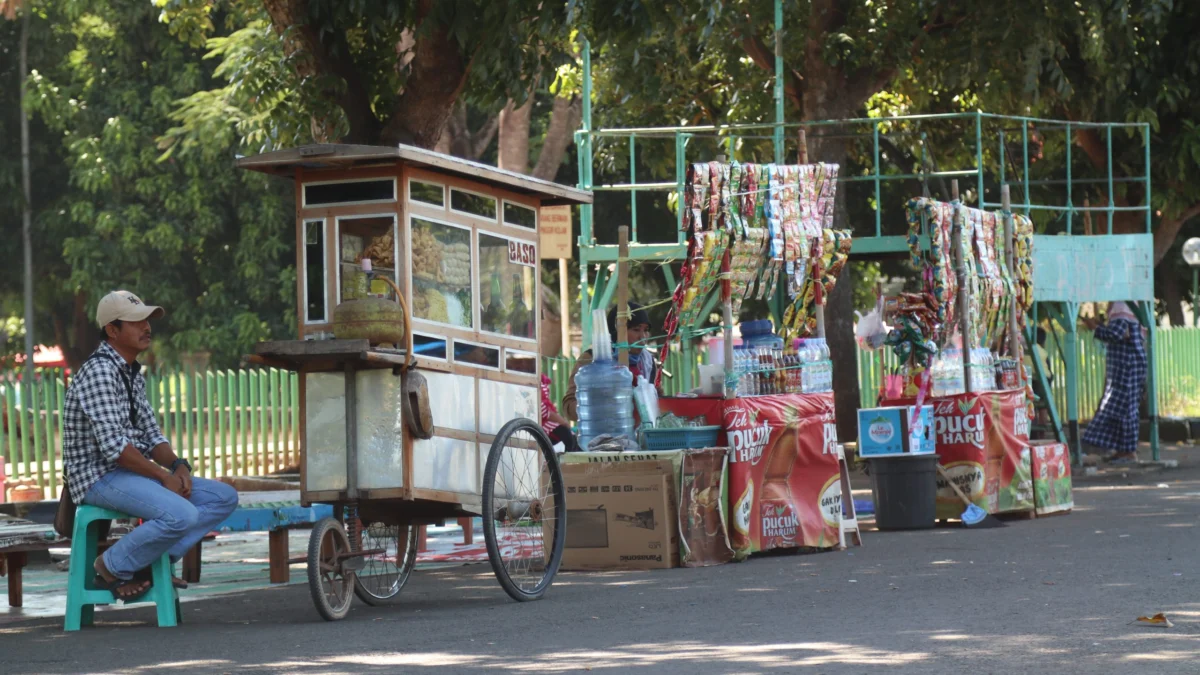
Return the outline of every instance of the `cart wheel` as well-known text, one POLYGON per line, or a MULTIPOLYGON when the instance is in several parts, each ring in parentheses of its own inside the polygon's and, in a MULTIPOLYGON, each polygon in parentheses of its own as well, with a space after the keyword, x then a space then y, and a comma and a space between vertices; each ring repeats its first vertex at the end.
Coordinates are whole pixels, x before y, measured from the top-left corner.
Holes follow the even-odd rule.
POLYGON ((311 596, 318 611, 324 619, 331 621, 343 619, 348 612, 352 597, 351 589, 354 585, 354 572, 343 570, 344 557, 351 549, 349 539, 341 523, 332 518, 323 518, 313 526, 309 544, 307 571, 311 596))
POLYGON ((386 552, 366 556, 364 568, 356 574, 354 590, 359 599, 369 605, 376 606, 387 604, 394 601, 410 576, 416 561, 418 527, 414 525, 406 526, 393 525, 377 522, 362 529, 362 551, 382 549, 386 552))
POLYGON ((539 425, 530 419, 518 418, 506 424, 497 435, 490 449, 484 475, 482 495, 484 536, 490 561, 501 587, 516 601, 539 600, 550 585, 559 567, 565 542, 566 509, 562 475, 551 442, 539 425))

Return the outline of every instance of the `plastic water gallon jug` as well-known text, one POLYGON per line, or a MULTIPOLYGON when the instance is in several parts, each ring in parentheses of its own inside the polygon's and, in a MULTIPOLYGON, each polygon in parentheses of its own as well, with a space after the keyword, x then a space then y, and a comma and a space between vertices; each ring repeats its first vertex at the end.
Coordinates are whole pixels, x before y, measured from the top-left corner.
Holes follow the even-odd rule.
POLYGON ((585 450, 592 439, 602 434, 634 436, 633 395, 633 379, 631 371, 614 360, 611 339, 607 330, 607 321, 603 310, 596 310, 593 315, 592 363, 580 368, 575 377, 579 422, 579 443, 585 450))

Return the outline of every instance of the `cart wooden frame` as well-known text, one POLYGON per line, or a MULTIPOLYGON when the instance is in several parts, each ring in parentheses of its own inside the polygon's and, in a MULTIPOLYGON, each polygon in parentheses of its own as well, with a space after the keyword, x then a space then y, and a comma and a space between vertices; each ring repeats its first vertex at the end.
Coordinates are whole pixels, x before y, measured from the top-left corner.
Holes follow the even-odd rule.
POLYGON ((562 481, 550 442, 540 428, 540 289, 537 250, 540 206, 591 204, 591 193, 417 148, 324 144, 277 151, 237 160, 237 167, 294 179, 295 190, 297 339, 259 343, 252 360, 299 372, 301 502, 334 504, 336 518, 315 524, 310 542, 308 575, 315 605, 326 619, 342 618, 350 606, 350 588, 372 605, 391 599, 407 579, 415 558, 415 526, 482 514, 489 557, 503 588, 517 600, 537 599, 550 584, 561 556, 565 527, 562 481), (406 302, 408 329, 417 341, 410 356, 405 350, 373 346, 365 340, 332 340, 334 307, 357 291, 394 293, 374 275, 390 277, 406 302), (522 562, 525 543, 508 544, 495 527, 519 522, 542 549, 541 581, 531 589, 514 582, 512 564, 522 562), (404 414, 409 372, 418 372, 426 379, 434 425, 430 438, 416 438, 404 414), (452 208, 455 191, 493 200, 495 216, 490 218, 452 208), (364 589, 364 569, 382 558, 389 567, 382 589, 364 589), (508 203, 534 211, 533 228, 505 221, 508 203), (412 197, 413 184, 442 187, 441 206, 412 197), (508 486, 519 470, 525 479, 536 473, 537 497, 508 486), (363 257, 372 258, 373 272, 360 274, 363 257))

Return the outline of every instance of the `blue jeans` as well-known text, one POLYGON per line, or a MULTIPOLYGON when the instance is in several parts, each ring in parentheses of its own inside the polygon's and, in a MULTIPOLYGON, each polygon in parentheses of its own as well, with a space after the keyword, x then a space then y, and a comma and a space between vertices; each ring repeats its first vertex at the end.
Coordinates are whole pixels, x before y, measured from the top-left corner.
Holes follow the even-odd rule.
POLYGON ((89 489, 84 499, 85 504, 112 509, 143 520, 142 524, 116 542, 103 556, 105 566, 117 578, 128 580, 138 571, 148 567, 166 551, 173 562, 179 560, 212 529, 227 518, 237 507, 238 500, 237 491, 231 486, 215 481, 194 477, 190 499, 186 499, 162 486, 159 482, 120 468, 106 474, 89 489))

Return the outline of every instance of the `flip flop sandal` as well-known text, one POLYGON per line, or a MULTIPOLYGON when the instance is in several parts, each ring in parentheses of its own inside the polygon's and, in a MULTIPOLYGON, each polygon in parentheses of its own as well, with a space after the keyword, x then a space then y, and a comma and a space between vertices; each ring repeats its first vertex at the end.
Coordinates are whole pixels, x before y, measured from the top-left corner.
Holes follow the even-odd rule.
POLYGON ((118 600, 126 604, 131 604, 136 602, 149 593, 151 587, 147 586, 140 591, 129 595, 123 595, 118 592, 119 589, 132 581, 138 581, 135 579, 128 580, 115 579, 111 581, 106 580, 103 576, 96 574, 93 579, 93 585, 97 588, 111 592, 115 600, 118 600))
MULTIPOLYGON (((152 582, 152 571, 149 567, 142 570, 140 570, 133 575, 133 580, 139 581, 152 582)), ((183 590, 189 588, 189 583, 180 578, 176 577, 172 577, 172 583, 173 587, 179 590, 183 590)))

